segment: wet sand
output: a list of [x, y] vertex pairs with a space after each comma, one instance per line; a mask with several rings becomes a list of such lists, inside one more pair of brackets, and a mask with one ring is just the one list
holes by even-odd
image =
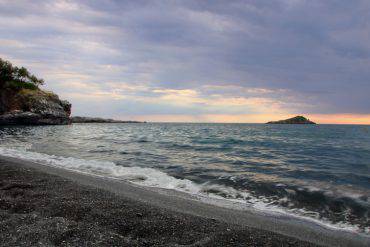
[[259, 212], [234, 210], [207, 204], [194, 200], [187, 195], [171, 191], [145, 188], [122, 181], [87, 175], [12, 158], [0, 157], [0, 246], [194, 246], [370, 246], [370, 239], [364, 236], [346, 232], [328, 229], [315, 224], [288, 217], [265, 215]]

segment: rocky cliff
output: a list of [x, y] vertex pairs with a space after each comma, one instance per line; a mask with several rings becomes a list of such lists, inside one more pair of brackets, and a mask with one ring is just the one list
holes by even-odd
[[67, 101], [60, 100], [58, 96], [50, 92], [46, 92], [39, 89], [25, 89], [15, 90], [3, 88], [0, 87], [0, 125], [13, 125], [17, 124], [24, 125], [51, 125], [70, 124], [71, 104]]
[[283, 120], [275, 121], [271, 121], [266, 124], [315, 124], [315, 123], [306, 118], [302, 116], [297, 116], [295, 117]]

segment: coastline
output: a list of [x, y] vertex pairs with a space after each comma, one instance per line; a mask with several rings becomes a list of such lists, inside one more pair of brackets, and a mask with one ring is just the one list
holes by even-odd
[[[289, 217], [266, 215], [259, 212], [235, 210], [208, 204], [195, 200], [182, 193], [138, 186], [127, 182], [84, 174], [13, 158], [0, 156], [0, 203], [1, 221], [6, 222], [0, 231], [0, 241], [9, 241], [0, 244], [29, 243], [36, 241], [55, 244], [59, 241], [72, 245], [78, 245], [79, 241], [87, 241], [92, 244], [97, 243], [101, 244], [160, 245], [166, 244], [170, 246], [182, 244], [191, 244], [195, 246], [236, 246], [241, 245], [276, 246], [369, 246], [370, 237], [344, 231], [329, 229], [311, 222]], [[46, 221], [55, 225], [54, 233], [40, 228]], [[28, 221], [32, 223], [35, 229], [39, 229], [38, 234], [26, 234], [29, 229]], [[19, 221], [21, 216], [29, 219]], [[91, 227], [87, 236], [86, 231]], [[56, 210], [57, 214], [52, 213]]]

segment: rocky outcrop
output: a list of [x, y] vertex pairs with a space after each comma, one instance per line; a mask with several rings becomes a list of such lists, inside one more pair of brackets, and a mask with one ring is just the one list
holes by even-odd
[[0, 93], [0, 125], [53, 125], [70, 124], [71, 104], [67, 101], [60, 100], [58, 96], [50, 92], [46, 92], [39, 89], [35, 90], [23, 89], [18, 91], [3, 89]]
[[285, 120], [273, 121], [268, 122], [267, 124], [315, 124], [315, 123], [306, 118], [302, 116], [295, 116], [297, 117], [290, 118]]
[[144, 123], [146, 122], [132, 121], [126, 121], [110, 119], [98, 118], [89, 117], [85, 117], [75, 116], [76, 117], [72, 117], [71, 120], [72, 123]]

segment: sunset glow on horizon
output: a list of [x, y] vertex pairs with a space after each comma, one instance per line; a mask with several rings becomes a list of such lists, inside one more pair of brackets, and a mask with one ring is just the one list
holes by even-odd
[[[298, 114], [282, 115], [264, 115], [201, 115], [197, 116], [191, 115], [157, 115], [133, 116], [129, 119], [140, 121], [157, 122], [168, 122], [183, 123], [187, 122], [202, 123], [265, 123], [269, 121], [274, 121], [286, 119], [299, 115]], [[370, 125], [370, 115], [359, 115], [343, 114], [337, 115], [333, 114], [321, 115], [313, 115], [301, 114], [318, 124], [351, 124], [366, 125]], [[125, 119], [125, 117], [119, 117], [118, 115], [117, 119]]]

